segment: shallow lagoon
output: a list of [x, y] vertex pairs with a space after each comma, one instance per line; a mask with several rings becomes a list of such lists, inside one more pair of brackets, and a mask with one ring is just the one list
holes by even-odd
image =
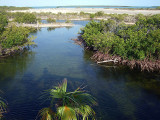
[[3, 97], [7, 100], [8, 104], [8, 113], [4, 116], [8, 120], [34, 120], [36, 117], [39, 110], [44, 107], [46, 107], [50, 104], [48, 102], [44, 102], [40, 97], [43, 91], [52, 87], [65, 78], [69, 79], [68, 80], [68, 90], [73, 90], [82, 84], [87, 85], [87, 90], [97, 99], [98, 105], [94, 107], [97, 115], [97, 120], [136, 120], [134, 119], [143, 120], [156, 120], [160, 119], [160, 75], [144, 73], [134, 70], [130, 70], [125, 67], [119, 67], [101, 66], [94, 63], [90, 58], [92, 54], [91, 52], [85, 50], [79, 46], [74, 44], [74, 43], [71, 39], [77, 37], [81, 27], [82, 27], [89, 21], [74, 21], [76, 24], [76, 26], [69, 28], [59, 28], [53, 29], [43, 28], [33, 35], [38, 36], [35, 40], [37, 47], [34, 47], [29, 50], [11, 57], [0, 59], [0, 89], [4, 92]]

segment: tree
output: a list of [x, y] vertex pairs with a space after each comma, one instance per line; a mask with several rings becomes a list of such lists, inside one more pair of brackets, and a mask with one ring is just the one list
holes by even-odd
[[90, 14], [90, 19], [93, 19], [95, 16], [95, 14]]
[[87, 24], [86, 26], [82, 31], [82, 37], [85, 42], [85, 45], [90, 48], [94, 50], [97, 50], [103, 53], [107, 53], [107, 54], [119, 56], [124, 59], [135, 60], [159, 60], [160, 56], [160, 33], [159, 35], [160, 29], [160, 15], [146, 16], [140, 14], [136, 16], [138, 20], [135, 25], [127, 25], [120, 23], [116, 19], [115, 21], [110, 19], [106, 21], [95, 22], [93, 21]]
[[0, 33], [2, 33], [4, 29], [4, 28], [8, 23], [7, 17], [1, 13], [0, 14]]
[[56, 22], [56, 20], [51, 18], [48, 18], [47, 21], [48, 23], [52, 23]]
[[95, 16], [101, 17], [99, 16], [104, 16], [104, 12], [103, 11], [99, 11], [95, 13]]
[[71, 23], [71, 21], [70, 20], [66, 20], [65, 23]]
[[22, 45], [26, 42], [27, 42], [28, 39], [27, 39], [29, 35], [29, 30], [23, 27], [20, 27], [13, 26], [6, 28], [6, 29], [3, 33], [1, 37], [0, 43], [1, 43], [2, 48], [11, 48], [15, 46], [18, 46]]
[[[51, 99], [51, 103], [50, 107], [44, 108], [39, 111], [39, 116], [41, 116], [41, 120], [52, 120], [56, 119], [67, 120], [78, 120], [81, 118], [84, 120], [88, 120], [89, 117], [94, 118], [95, 113], [93, 109], [89, 106], [95, 105], [96, 103], [95, 99], [89, 94], [84, 92], [83, 88], [78, 87], [75, 91], [71, 92], [67, 92], [67, 81], [65, 78], [64, 80], [61, 85], [60, 83], [59, 86], [55, 86], [55, 87], [49, 90], [47, 90], [47, 93], [49, 93]], [[53, 112], [54, 104], [52, 103], [56, 102], [55, 107], [57, 111], [58, 112]]]
[[36, 16], [34, 14], [30, 13], [22, 13], [19, 12], [15, 13], [15, 19], [14, 20], [19, 23], [28, 23], [28, 24], [32, 23], [36, 23], [37, 21]]

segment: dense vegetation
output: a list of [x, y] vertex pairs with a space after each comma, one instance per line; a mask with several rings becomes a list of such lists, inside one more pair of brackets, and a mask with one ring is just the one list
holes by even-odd
[[160, 6], [159, 6], [155, 8], [158, 10], [160, 10]]
[[27, 42], [27, 37], [28, 39], [29, 33], [30, 31], [26, 28], [13, 26], [11, 27], [6, 28], [2, 35], [1, 36], [1, 42], [0, 40], [2, 48], [12, 48], [14, 46], [18, 46], [22, 45]]
[[66, 20], [65, 23], [71, 23], [71, 21], [70, 20]]
[[32, 39], [27, 37], [29, 37], [29, 33], [33, 31], [33, 29], [21, 27], [16, 27], [18, 26], [12, 25], [13, 24], [8, 25], [8, 20], [5, 14], [4, 12], [4, 14], [0, 14], [0, 55], [10, 54], [10, 52], [12, 52], [21, 48], [21, 47], [25, 47], [25, 46], [33, 44], [32, 40], [30, 40]]
[[0, 15], [0, 34], [4, 29], [4, 28], [8, 23], [8, 21], [6, 15], [3, 15], [1, 12]]
[[38, 17], [36, 18], [53, 18], [62, 20], [79, 19], [83, 19], [81, 18], [90, 19], [96, 19], [100, 18], [105, 19], [115, 19], [120, 21], [131, 22], [135, 22], [135, 17], [134, 15], [122, 14], [106, 14], [102, 11], [99, 11], [95, 13], [86, 13], [82, 11], [79, 13], [60, 13], [56, 14], [54, 13], [48, 12], [34, 13], [36, 12], [32, 13]]
[[7, 11], [12, 10], [26, 10], [30, 8], [28, 7], [21, 7], [9, 6], [0, 6], [0, 11], [3, 10], [4, 11], [9, 10]]
[[95, 50], [101, 51], [102, 53], [119, 56], [123, 58], [123, 59], [136, 60], [150, 60], [154, 61], [156, 60], [160, 60], [160, 15], [146, 16], [140, 15], [136, 17], [138, 19], [135, 25], [126, 25], [122, 23], [111, 20], [97, 22], [93, 21], [86, 25], [86, 26], [82, 31], [82, 36], [87, 46], [94, 49]]
[[52, 18], [48, 18], [47, 21], [48, 23], [52, 23], [56, 22], [56, 20]]
[[28, 24], [32, 23], [36, 23], [37, 21], [37, 19], [35, 15], [31, 13], [26, 13], [16, 12], [14, 15], [14, 20], [19, 23], [28, 23]]
[[[78, 87], [75, 91], [71, 92], [67, 92], [67, 80], [65, 79], [62, 84], [60, 84], [49, 90], [48, 89], [46, 93], [49, 93], [49, 97], [51, 101], [51, 103], [49, 107], [44, 108], [40, 110], [39, 115], [40, 117], [41, 115], [41, 120], [78, 120], [87, 120], [90, 118], [95, 119], [95, 113], [91, 106], [96, 104], [96, 102], [94, 98], [89, 94], [84, 91], [83, 88]], [[54, 112], [55, 110], [56, 107], [56, 112]]]

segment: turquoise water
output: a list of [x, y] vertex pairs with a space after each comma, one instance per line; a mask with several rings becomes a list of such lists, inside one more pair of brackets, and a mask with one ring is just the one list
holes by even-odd
[[44, 102], [40, 97], [43, 91], [52, 87], [65, 78], [67, 78], [68, 82], [68, 90], [73, 90], [82, 84], [87, 85], [86, 89], [97, 99], [98, 105], [93, 107], [96, 112], [97, 120], [160, 120], [160, 75], [154, 74], [143, 73], [139, 71], [135, 70], [129, 70], [128, 68], [120, 66], [101, 66], [94, 63], [90, 58], [92, 52], [85, 50], [78, 45], [74, 44], [74, 42], [70, 39], [76, 38], [81, 27], [89, 21], [76, 21], [76, 26], [69, 28], [59, 28], [53, 29], [43, 28], [33, 35], [38, 36], [35, 40], [37, 46], [16, 55], [1, 59], [0, 62], [0, 89], [4, 92], [3, 97], [7, 100], [8, 104], [8, 112], [5, 116], [6, 120], [35, 120], [38, 112], [41, 108], [50, 106], [48, 102]]

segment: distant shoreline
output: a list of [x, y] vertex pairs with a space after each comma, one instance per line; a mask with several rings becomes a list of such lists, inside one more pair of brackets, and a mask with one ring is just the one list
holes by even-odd
[[71, 5], [67, 6], [31, 6], [30, 8], [38, 9], [45, 8], [130, 8], [134, 9], [132, 8], [137, 9], [148, 9], [146, 8], [152, 9], [157, 7], [159, 6], [120, 6], [116, 5], [118, 6], [114, 5], [113, 6], [111, 5]]
[[88, 13], [95, 13], [99, 11], [103, 11], [106, 14], [124, 14], [133, 15], [140, 14], [149, 15], [160, 14], [160, 10], [144, 10], [128, 9], [118, 9], [112, 8], [108, 9], [102, 8], [48, 8], [44, 9], [37, 9], [21, 10], [14, 10], [10, 12], [27, 12], [31, 13], [36, 12], [34, 13], [39, 13], [43, 12], [46, 13], [48, 12], [57, 14], [60, 13], [79, 13], [83, 11], [83, 12]]

